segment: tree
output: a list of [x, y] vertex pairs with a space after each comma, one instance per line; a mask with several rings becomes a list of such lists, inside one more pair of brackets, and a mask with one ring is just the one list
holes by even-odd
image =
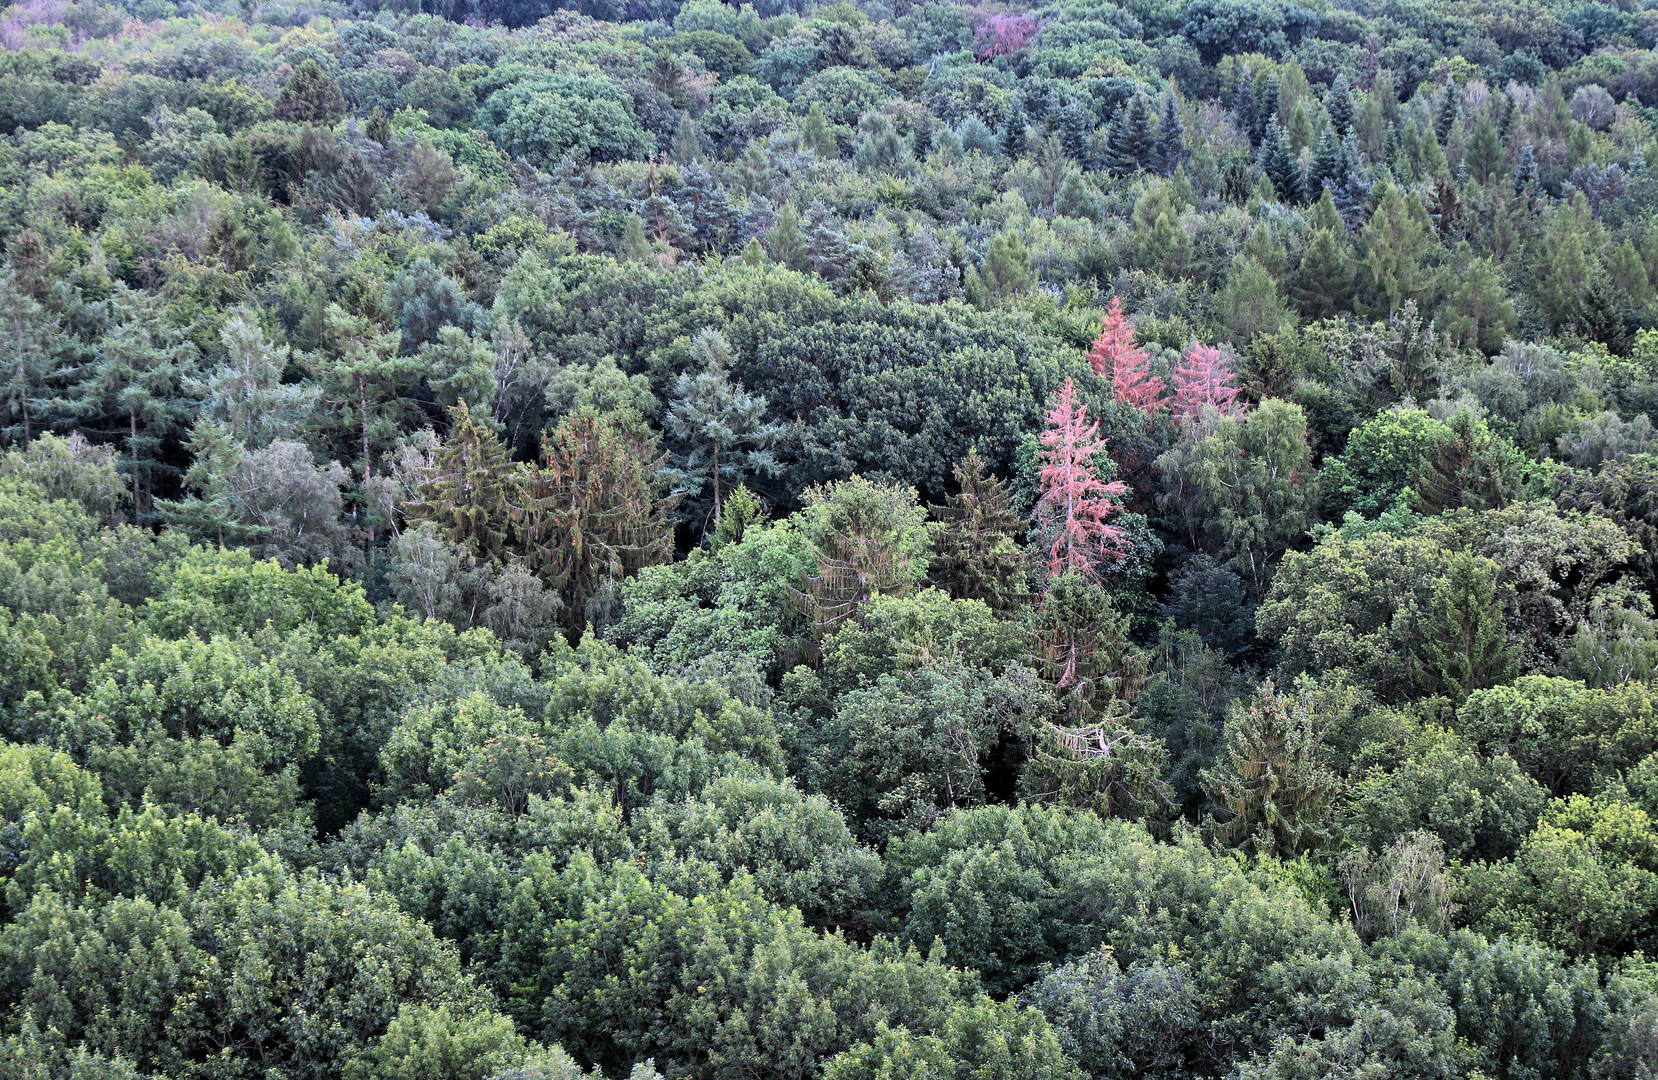
[[1286, 856], [1322, 845], [1328, 837], [1328, 811], [1339, 789], [1339, 779], [1322, 761], [1328, 719], [1315, 715], [1307, 687], [1299, 685], [1293, 695], [1279, 692], [1270, 680], [1246, 703], [1238, 704], [1228, 712], [1219, 761], [1203, 773], [1203, 786], [1212, 802], [1228, 816], [1211, 827], [1226, 844], [1265, 854]]
[[372, 477], [376, 451], [393, 441], [409, 408], [408, 394], [415, 372], [414, 359], [399, 353], [399, 332], [382, 332], [364, 316], [348, 314], [339, 304], [330, 304], [324, 314], [324, 349], [313, 357], [312, 364], [319, 378], [321, 400], [332, 408], [331, 414], [322, 423], [354, 429], [359, 457], [356, 465], [366, 486]]
[[1261, 168], [1273, 185], [1273, 189], [1280, 201], [1293, 206], [1303, 201], [1302, 180], [1301, 174], [1275, 116], [1268, 124], [1259, 151]]
[[346, 104], [338, 83], [313, 58], [304, 60], [292, 70], [283, 86], [276, 105], [276, 114], [283, 119], [329, 127], [336, 123], [346, 112]]
[[226, 322], [218, 334], [225, 353], [224, 362], [190, 383], [191, 389], [202, 397], [201, 418], [222, 423], [230, 439], [247, 449], [256, 449], [277, 439], [296, 435], [315, 406], [319, 388], [307, 382], [285, 383], [283, 378], [292, 356], [287, 346], [271, 346], [262, 328], [249, 311], [236, 311]]
[[1179, 105], [1173, 93], [1165, 94], [1162, 112], [1152, 153], [1152, 165], [1158, 173], [1165, 176], [1172, 176], [1184, 161], [1187, 154], [1184, 133], [1184, 125], [1180, 115]]
[[1159, 498], [1160, 505], [1184, 522], [1191, 545], [1229, 560], [1260, 599], [1265, 596], [1275, 563], [1310, 529], [1318, 500], [1305, 414], [1300, 406], [1269, 398], [1257, 409], [1241, 417], [1222, 417], [1211, 412], [1188, 429], [1181, 442], [1155, 462], [1168, 488]]
[[1118, 612], [1108, 593], [1097, 583], [1073, 571], [1051, 579], [1038, 602], [1032, 630], [1039, 672], [1061, 694], [1061, 701], [1074, 725], [1090, 723], [1099, 712], [1115, 718], [1109, 701], [1132, 702], [1145, 683], [1145, 660], [1130, 644], [1127, 619]]
[[1237, 411], [1237, 399], [1241, 391], [1232, 384], [1233, 376], [1229, 359], [1217, 348], [1205, 345], [1194, 339], [1184, 355], [1182, 363], [1174, 368], [1171, 376], [1173, 395], [1170, 406], [1177, 416], [1189, 420], [1200, 418], [1205, 408], [1212, 407], [1224, 415]]
[[604, 416], [585, 406], [564, 419], [543, 441], [541, 462], [523, 467], [511, 494], [511, 516], [526, 565], [560, 596], [567, 629], [575, 632], [598, 614], [592, 607], [607, 586], [642, 569], [668, 560], [672, 556], [671, 499], [662, 496], [654, 440], [633, 415]]
[[1092, 344], [1087, 357], [1097, 378], [1111, 378], [1115, 400], [1128, 404], [1149, 416], [1160, 407], [1165, 387], [1163, 381], [1150, 373], [1148, 356], [1135, 342], [1133, 327], [1123, 313], [1120, 299], [1113, 297], [1105, 314], [1101, 331]]
[[855, 614], [860, 606], [876, 595], [903, 596], [924, 578], [928, 566], [927, 550], [931, 532], [913, 489], [876, 483], [857, 475], [837, 484], [807, 489], [803, 528], [812, 547], [813, 562], [797, 595], [799, 605], [821, 638]]
[[1109, 130], [1106, 143], [1105, 162], [1108, 168], [1120, 175], [1128, 175], [1152, 166], [1156, 157], [1156, 145], [1152, 129], [1152, 116], [1144, 97], [1137, 95], [1120, 108]]
[[122, 436], [126, 452], [123, 463], [133, 478], [135, 516], [142, 518], [149, 513], [158, 474], [168, 468], [158, 461], [164, 441], [179, 434], [190, 412], [190, 401], [181, 391], [195, 371], [199, 356], [195, 346], [168, 319], [160, 301], [120, 286], [112, 300], [116, 323], [100, 342], [75, 389], [74, 411], [86, 422]]
[[1420, 264], [1433, 242], [1432, 224], [1419, 199], [1412, 193], [1401, 193], [1397, 187], [1388, 186], [1363, 231], [1366, 252], [1365, 264], [1370, 283], [1379, 292], [1383, 307], [1391, 317], [1404, 302], [1420, 295], [1426, 284]]
[[710, 517], [716, 526], [721, 522], [725, 490], [740, 487], [750, 475], [776, 476], [780, 466], [773, 448], [784, 431], [781, 423], [764, 419], [768, 404], [764, 396], [750, 393], [729, 377], [733, 357], [729, 343], [718, 330], [703, 330], [692, 342], [691, 357], [701, 370], [681, 372], [674, 385], [674, 396], [663, 422], [676, 447], [671, 458], [687, 501], [700, 506], [707, 487]]
[[511, 523], [511, 488], [514, 478], [507, 452], [493, 432], [475, 419], [464, 400], [450, 410], [451, 427], [428, 472], [422, 477], [413, 500], [400, 508], [411, 522], [431, 521], [448, 541], [467, 549], [477, 559], [497, 562], [505, 557]]
[[933, 537], [933, 555], [929, 563], [928, 580], [958, 598], [980, 600], [999, 613], [1013, 610], [1023, 595], [1028, 559], [1016, 540], [1021, 522], [1011, 507], [1011, 496], [1006, 482], [986, 471], [985, 463], [975, 447], [952, 471], [959, 490], [946, 498], [946, 503], [929, 507], [930, 514], [942, 525]]
[[1461, 553], [1452, 556], [1443, 576], [1435, 582], [1423, 620], [1421, 656], [1424, 689], [1444, 693], [1458, 702], [1474, 690], [1499, 684], [1512, 675], [1515, 665], [1508, 646], [1508, 635], [1497, 582], [1498, 566], [1490, 560]]
[[0, 271], [0, 372], [4, 373], [4, 383], [0, 385], [0, 438], [16, 441], [26, 447], [33, 436], [48, 426], [54, 418], [54, 403], [49, 381], [57, 369], [54, 343], [57, 335], [56, 322], [39, 303], [22, 288], [15, 270]]
[[1089, 422], [1085, 405], [1077, 400], [1074, 380], [1067, 379], [1056, 393], [1047, 418], [1048, 427], [1040, 436], [1040, 493], [1032, 516], [1048, 550], [1045, 571], [1052, 578], [1072, 571], [1099, 578], [1126, 557], [1128, 545], [1126, 532], [1109, 521], [1123, 510], [1119, 499], [1128, 493], [1122, 482], [1100, 480], [1095, 460], [1105, 452], [1106, 442], [1098, 438], [1098, 421]]

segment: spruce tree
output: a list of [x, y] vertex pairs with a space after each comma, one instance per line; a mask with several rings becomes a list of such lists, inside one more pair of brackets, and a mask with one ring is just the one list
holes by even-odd
[[669, 459], [694, 519], [699, 521], [704, 513], [717, 524], [722, 517], [723, 493], [755, 474], [776, 475], [779, 467], [773, 447], [783, 430], [782, 424], [764, 419], [767, 406], [765, 396], [751, 393], [729, 377], [733, 354], [724, 336], [717, 330], [705, 329], [693, 340], [690, 357], [699, 370], [681, 372], [674, 385], [674, 396], [663, 422], [674, 445]]
[[1330, 129], [1333, 130], [1338, 140], [1352, 130], [1355, 113], [1349, 82], [1345, 73], [1340, 73], [1334, 80], [1324, 99], [1325, 107], [1330, 119]]
[[1318, 200], [1325, 192], [1327, 187], [1335, 187], [1351, 168], [1351, 163], [1344, 160], [1341, 143], [1332, 128], [1327, 128], [1320, 137], [1307, 172], [1306, 196], [1310, 200]]
[[1419, 669], [1423, 692], [1444, 694], [1458, 703], [1475, 690], [1499, 685], [1511, 678], [1515, 669], [1498, 589], [1499, 565], [1489, 559], [1457, 551], [1452, 555], [1444, 575], [1435, 581], [1422, 619]]
[[464, 400], [450, 410], [451, 427], [428, 472], [416, 488], [414, 499], [402, 509], [410, 522], [430, 521], [448, 541], [464, 548], [476, 559], [498, 562], [505, 557], [510, 529], [510, 487], [514, 473], [506, 450], [493, 431], [473, 415]]
[[1171, 375], [1173, 394], [1171, 406], [1178, 417], [1195, 419], [1201, 416], [1204, 409], [1212, 407], [1226, 415], [1238, 410], [1237, 399], [1241, 392], [1235, 385], [1230, 363], [1220, 350], [1194, 339], [1184, 356], [1181, 364], [1175, 367]]
[[1455, 82], [1447, 83], [1441, 95], [1434, 121], [1434, 130], [1438, 139], [1442, 142], [1448, 137], [1451, 128], [1458, 118], [1460, 113], [1458, 93]]
[[1187, 151], [1185, 142], [1184, 127], [1177, 102], [1173, 93], [1165, 95], [1153, 153], [1153, 165], [1157, 172], [1164, 176], [1172, 176], [1185, 159]]
[[1066, 154], [1085, 168], [1091, 167], [1090, 140], [1096, 127], [1094, 119], [1087, 107], [1080, 102], [1072, 100], [1058, 111], [1056, 127], [1061, 146]]
[[1128, 405], [1148, 416], [1161, 406], [1165, 388], [1163, 381], [1150, 373], [1148, 356], [1135, 342], [1133, 328], [1122, 310], [1120, 298], [1113, 297], [1103, 319], [1101, 331], [1091, 346], [1088, 358], [1097, 378], [1111, 378], [1114, 400]]
[[1032, 517], [1047, 549], [1045, 570], [1050, 578], [1073, 572], [1097, 579], [1125, 557], [1128, 549], [1128, 534], [1109, 521], [1123, 510], [1120, 501], [1128, 492], [1123, 482], [1101, 480], [1094, 462], [1105, 453], [1106, 442], [1098, 437], [1098, 422], [1089, 422], [1085, 405], [1079, 400], [1073, 380], [1067, 379], [1059, 388], [1047, 416], [1048, 427], [1040, 436], [1040, 494]]
[[1028, 557], [1016, 541], [1022, 524], [1012, 509], [1010, 489], [1004, 481], [987, 472], [985, 463], [975, 447], [952, 471], [959, 491], [947, 497], [944, 504], [929, 507], [932, 517], [942, 525], [933, 540], [933, 552], [928, 571], [929, 581], [957, 598], [979, 600], [997, 612], [1011, 612], [1022, 599]]
[[1323, 762], [1326, 727], [1315, 715], [1305, 690], [1293, 696], [1278, 692], [1270, 680], [1247, 702], [1233, 707], [1226, 719], [1221, 752], [1215, 765], [1201, 773], [1203, 786], [1211, 802], [1227, 816], [1211, 825], [1216, 837], [1226, 844], [1259, 854], [1287, 856], [1323, 845], [1329, 837], [1328, 812], [1340, 786], [1339, 779]]
[[1260, 163], [1263, 171], [1272, 183], [1275, 193], [1280, 201], [1292, 205], [1302, 202], [1302, 187], [1300, 170], [1291, 154], [1281, 129], [1275, 119], [1268, 124], [1260, 152]]
[[672, 499], [664, 496], [658, 478], [660, 465], [653, 437], [636, 416], [627, 413], [603, 415], [587, 405], [564, 419], [544, 440], [541, 462], [523, 467], [512, 491], [511, 516], [526, 567], [559, 595], [567, 631], [578, 631], [596, 614], [588, 609], [608, 585], [644, 567], [670, 561], [673, 552]]
[[1153, 158], [1154, 140], [1151, 128], [1150, 111], [1144, 98], [1137, 95], [1119, 110], [1108, 135], [1106, 149], [1106, 166], [1119, 175], [1128, 175], [1141, 170], [1151, 164]]

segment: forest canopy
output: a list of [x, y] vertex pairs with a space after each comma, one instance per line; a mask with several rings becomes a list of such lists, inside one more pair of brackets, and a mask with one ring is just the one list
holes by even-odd
[[1180, 0], [1050, 4], [656, 0], [16, 0], [0, 10], [0, 1080], [1452, 1080], [1652, 1080], [1658, 1061], [1658, 11], [1652, 0]]

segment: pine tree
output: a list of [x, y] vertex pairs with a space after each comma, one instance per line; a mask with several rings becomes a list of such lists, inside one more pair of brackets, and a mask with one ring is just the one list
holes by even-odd
[[675, 448], [669, 459], [687, 500], [696, 512], [701, 510], [706, 491], [708, 514], [716, 524], [722, 519], [723, 492], [755, 474], [776, 475], [779, 466], [772, 448], [784, 429], [780, 423], [765, 420], [767, 404], [765, 396], [751, 393], [730, 379], [732, 356], [729, 344], [719, 331], [705, 328], [692, 342], [691, 357], [700, 370], [681, 372], [675, 383], [673, 400], [663, 421]]
[[999, 612], [1013, 611], [1021, 599], [1027, 559], [1016, 538], [1021, 523], [1011, 507], [1011, 496], [1007, 483], [986, 472], [985, 463], [975, 447], [952, 471], [960, 491], [947, 497], [945, 504], [930, 506], [930, 513], [942, 526], [935, 536], [928, 574], [930, 582], [959, 599], [976, 599]]
[[226, 360], [204, 378], [190, 381], [190, 389], [202, 397], [201, 416], [224, 424], [231, 438], [247, 449], [257, 449], [281, 437], [292, 437], [315, 407], [319, 389], [309, 382], [283, 383], [283, 375], [292, 355], [288, 347], [270, 345], [253, 315], [240, 311], [233, 313], [219, 333]]
[[81, 370], [71, 407], [86, 427], [120, 437], [125, 449], [123, 464], [133, 479], [135, 513], [141, 520], [149, 511], [158, 476], [169, 468], [158, 461], [164, 440], [182, 433], [192, 404], [183, 392], [187, 380], [194, 376], [199, 358], [195, 347], [166, 317], [161, 302], [150, 296], [119, 285], [111, 303], [115, 325], [102, 339], [92, 360]]
[[1150, 373], [1148, 355], [1135, 343], [1134, 330], [1122, 310], [1120, 299], [1114, 297], [1108, 306], [1100, 333], [1091, 347], [1088, 357], [1096, 377], [1112, 379], [1114, 399], [1129, 405], [1149, 416], [1161, 406], [1165, 388], [1163, 381]]
[[1187, 153], [1183, 124], [1177, 102], [1173, 94], [1165, 94], [1161, 119], [1159, 123], [1153, 153], [1153, 166], [1160, 175], [1172, 176], [1184, 161]]
[[1095, 579], [1126, 557], [1128, 536], [1121, 528], [1108, 522], [1123, 509], [1118, 500], [1127, 494], [1127, 486], [1117, 481], [1103, 482], [1096, 473], [1095, 458], [1106, 450], [1105, 441], [1098, 438], [1098, 422], [1088, 422], [1085, 405], [1078, 401], [1073, 380], [1067, 379], [1057, 392], [1047, 418], [1048, 427], [1040, 436], [1040, 494], [1033, 516], [1048, 549], [1045, 572], [1052, 578], [1073, 571]]
[[275, 114], [282, 119], [298, 122], [331, 126], [343, 116], [346, 110], [346, 104], [338, 83], [313, 59], [306, 59], [293, 69], [284, 84], [275, 107]]
[[376, 449], [390, 444], [399, 432], [401, 419], [410, 409], [409, 395], [419, 362], [399, 352], [400, 332], [382, 332], [363, 316], [348, 314], [339, 304], [330, 304], [325, 312], [323, 349], [312, 357], [311, 365], [319, 378], [321, 402], [330, 407], [323, 422], [338, 426], [338, 435], [350, 429], [365, 485], [372, 476]]
[[473, 417], [464, 400], [450, 410], [451, 427], [428, 472], [416, 488], [414, 500], [401, 509], [410, 522], [430, 521], [449, 542], [467, 549], [474, 558], [498, 562], [505, 556], [510, 526], [510, 485], [514, 472], [506, 450], [494, 433]]
[[1184, 355], [1183, 360], [1172, 372], [1173, 394], [1171, 405], [1177, 416], [1188, 419], [1199, 418], [1205, 408], [1211, 407], [1226, 415], [1238, 411], [1237, 399], [1241, 392], [1233, 383], [1234, 378], [1229, 361], [1219, 349], [1194, 340]]
[[1280, 81], [1276, 73], [1269, 71], [1261, 81], [1262, 85], [1258, 89], [1255, 96], [1255, 113], [1252, 119], [1252, 130], [1257, 146], [1264, 140], [1269, 125], [1279, 119], [1280, 111]]
[[1435, 581], [1423, 619], [1419, 660], [1424, 692], [1445, 694], [1458, 703], [1473, 691], [1501, 684], [1511, 678], [1516, 666], [1510, 651], [1504, 613], [1498, 594], [1499, 565], [1489, 559], [1459, 552], [1452, 554], [1444, 576]]

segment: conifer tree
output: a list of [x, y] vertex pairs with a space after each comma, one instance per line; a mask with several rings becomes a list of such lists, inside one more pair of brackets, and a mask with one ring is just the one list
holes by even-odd
[[1318, 200], [1327, 187], [1335, 187], [1352, 168], [1352, 163], [1345, 158], [1342, 143], [1332, 129], [1328, 128], [1320, 136], [1307, 172], [1306, 194], [1309, 199]]
[[53, 411], [49, 380], [56, 370], [56, 320], [20, 284], [16, 273], [9, 269], [0, 274], [0, 380], [0, 438], [15, 440], [26, 448], [32, 437], [47, 426]]
[[1081, 102], [1072, 99], [1058, 111], [1056, 127], [1062, 148], [1066, 154], [1085, 168], [1090, 166], [1092, 157], [1090, 141], [1096, 127], [1093, 116]]
[[1534, 147], [1529, 142], [1523, 146], [1513, 179], [1513, 189], [1515, 194], [1529, 196], [1536, 190], [1539, 176]]
[[680, 372], [664, 424], [674, 444], [673, 471], [688, 501], [700, 511], [706, 495], [708, 514], [717, 525], [722, 518], [723, 492], [755, 474], [776, 475], [779, 466], [772, 447], [784, 429], [780, 423], [764, 419], [767, 406], [765, 396], [749, 392], [729, 377], [733, 354], [724, 336], [717, 330], [705, 329], [693, 341], [690, 355], [700, 370]]
[[1314, 715], [1308, 693], [1302, 692], [1292, 696], [1278, 692], [1270, 680], [1247, 702], [1234, 707], [1226, 719], [1221, 754], [1213, 767], [1202, 772], [1203, 787], [1210, 800], [1228, 816], [1211, 827], [1221, 841], [1255, 853], [1286, 856], [1321, 845], [1328, 838], [1327, 813], [1339, 789], [1339, 779], [1321, 760], [1326, 727]]
[[786, 204], [781, 212], [775, 225], [766, 239], [767, 250], [772, 259], [781, 265], [797, 271], [804, 271], [810, 267], [805, 241], [802, 235], [797, 212], [792, 204]]
[[563, 420], [544, 440], [542, 461], [522, 468], [512, 493], [511, 515], [526, 566], [559, 594], [567, 630], [577, 631], [594, 615], [589, 609], [608, 583], [672, 558], [673, 530], [668, 514], [673, 499], [664, 497], [657, 477], [660, 464], [652, 437], [637, 417], [626, 413], [603, 415], [586, 405]]
[[930, 514], [942, 525], [934, 537], [934, 553], [929, 565], [929, 580], [959, 599], [977, 599], [998, 612], [1011, 611], [1020, 600], [1027, 559], [1015, 540], [1021, 523], [1012, 509], [1010, 492], [1006, 482], [986, 472], [985, 463], [975, 447], [952, 471], [960, 491], [947, 497], [945, 504], [930, 506]]
[[1153, 163], [1154, 145], [1150, 111], [1144, 98], [1137, 95], [1120, 108], [1109, 131], [1106, 147], [1106, 166], [1118, 175], [1128, 175], [1146, 168]]
[[1052, 578], [1073, 571], [1095, 579], [1124, 557], [1128, 547], [1127, 533], [1109, 521], [1123, 509], [1119, 501], [1129, 491], [1124, 483], [1099, 479], [1094, 459], [1105, 452], [1106, 442], [1098, 437], [1098, 423], [1088, 421], [1085, 405], [1078, 400], [1073, 380], [1067, 379], [1057, 391], [1047, 418], [1048, 427], [1040, 436], [1040, 494], [1033, 516], [1047, 548], [1046, 573]]
[[838, 145], [827, 118], [820, 104], [814, 101], [802, 125], [801, 134], [804, 145], [821, 159], [832, 160], [839, 157]]
[[1253, 78], [1247, 69], [1242, 71], [1233, 99], [1232, 108], [1238, 128], [1251, 140], [1252, 145], [1258, 142], [1255, 126], [1256, 111]]
[[365, 485], [372, 476], [376, 448], [390, 443], [398, 434], [400, 417], [409, 405], [408, 398], [418, 361], [399, 352], [400, 332], [382, 332], [364, 316], [348, 314], [339, 304], [330, 304], [324, 318], [324, 349], [313, 357], [312, 364], [320, 380], [320, 402], [330, 407], [322, 422], [351, 431]]
[[738, 216], [721, 184], [702, 166], [693, 162], [683, 170], [684, 184], [674, 193], [675, 200], [688, 229], [692, 249], [697, 252], [721, 252], [734, 234], [738, 223]]
[[1456, 84], [1452, 82], [1447, 84], [1442, 93], [1434, 121], [1434, 130], [1437, 138], [1442, 142], [1447, 138], [1451, 128], [1458, 118], [1460, 110]]
[[282, 378], [291, 356], [288, 346], [271, 346], [253, 315], [240, 311], [233, 314], [220, 331], [220, 340], [225, 350], [225, 361], [204, 378], [191, 381], [191, 389], [203, 397], [201, 416], [224, 424], [231, 438], [247, 449], [256, 449], [282, 437], [291, 437], [315, 407], [318, 387], [308, 382], [284, 383]]
[[1109, 701], [1132, 702], [1146, 683], [1146, 660], [1131, 644], [1128, 619], [1115, 608], [1107, 591], [1097, 582], [1074, 569], [1049, 580], [1037, 604], [1033, 620], [1034, 650], [1042, 676], [1057, 689], [1072, 724], [1090, 723]]
[[1163, 381], [1150, 373], [1148, 356], [1135, 342], [1133, 327], [1123, 312], [1120, 299], [1114, 297], [1108, 306], [1100, 333], [1091, 347], [1088, 357], [1096, 377], [1111, 379], [1115, 400], [1129, 405], [1149, 416], [1161, 406], [1165, 388]]
[[1433, 241], [1431, 220], [1417, 196], [1389, 185], [1363, 233], [1367, 253], [1365, 264], [1372, 284], [1378, 292], [1388, 314], [1393, 315], [1403, 303], [1417, 295], [1425, 286], [1420, 263]]
[[1443, 693], [1458, 703], [1475, 690], [1502, 684], [1513, 675], [1515, 664], [1511, 654], [1503, 609], [1498, 594], [1499, 565], [1489, 559], [1459, 552], [1452, 555], [1444, 575], [1435, 582], [1421, 624], [1420, 668], [1426, 693]]
[[1234, 374], [1229, 361], [1219, 349], [1194, 340], [1184, 355], [1183, 360], [1171, 373], [1173, 395], [1171, 406], [1178, 417], [1197, 419], [1206, 407], [1213, 407], [1224, 415], [1237, 411], [1237, 399], [1241, 392], [1234, 384]]
[[1349, 81], [1345, 72], [1337, 75], [1324, 99], [1325, 108], [1330, 118], [1330, 124], [1337, 140], [1352, 130], [1355, 114]]
[[430, 521], [449, 542], [467, 549], [475, 559], [499, 561], [505, 556], [510, 526], [510, 487], [514, 471], [505, 448], [493, 432], [475, 418], [464, 400], [450, 409], [451, 427], [428, 472], [416, 488], [414, 500], [402, 508], [410, 522]]
[[306, 59], [294, 68], [284, 84], [275, 107], [276, 115], [281, 119], [326, 126], [334, 124], [346, 112], [346, 103], [338, 83], [313, 59]]
[[1177, 102], [1172, 92], [1164, 96], [1162, 113], [1153, 150], [1152, 164], [1158, 173], [1164, 176], [1172, 176], [1184, 161], [1187, 153], [1183, 124]]
[[1272, 182], [1274, 190], [1279, 200], [1287, 204], [1297, 204], [1301, 201], [1302, 189], [1300, 170], [1289, 150], [1284, 133], [1274, 118], [1268, 124], [1260, 150], [1260, 163], [1263, 171]]
[[195, 372], [199, 357], [195, 346], [167, 319], [161, 302], [147, 294], [119, 286], [111, 302], [116, 325], [104, 336], [90, 362], [84, 366], [71, 407], [88, 427], [119, 437], [125, 449], [123, 464], [133, 479], [135, 513], [141, 517], [149, 512], [158, 473], [168, 468], [158, 461], [164, 440], [181, 433], [192, 404], [182, 391]]
[[804, 528], [813, 550], [814, 562], [795, 598], [803, 614], [809, 618], [819, 636], [826, 635], [847, 620], [874, 595], [903, 596], [926, 574], [928, 541], [933, 528], [924, 522], [925, 512], [917, 503], [913, 488], [877, 483], [855, 475], [846, 481], [806, 490]]

